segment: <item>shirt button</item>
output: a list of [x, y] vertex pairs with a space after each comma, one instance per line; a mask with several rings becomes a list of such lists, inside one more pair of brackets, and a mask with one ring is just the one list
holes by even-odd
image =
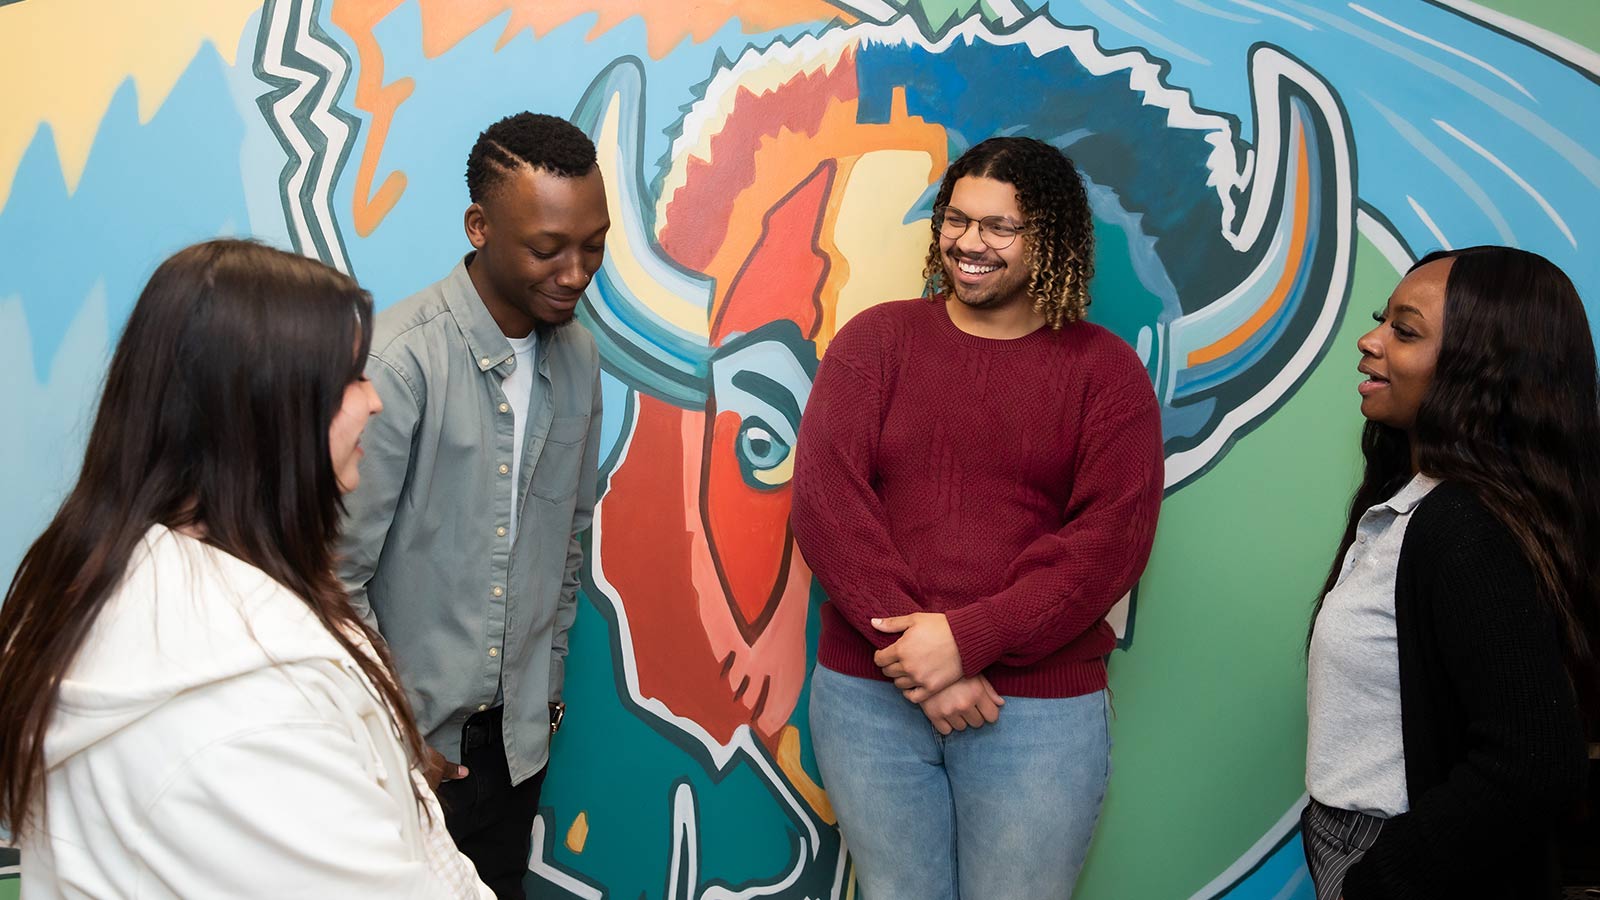
[[491, 363], [490, 359], [486, 357], [479, 359], [480, 367], [485, 368], [490, 367]]
[[511, 468], [506, 464], [501, 464], [498, 468], [499, 473], [503, 475], [508, 474]]
[[483, 712], [488, 709], [488, 704], [479, 704], [476, 711]]
[[502, 537], [506, 536], [508, 532], [506, 527], [502, 526], [496, 528], [496, 535]]
[[501, 402], [498, 407], [499, 412], [506, 413], [510, 411], [509, 403]]
[[488, 649], [488, 655], [491, 657], [497, 657], [499, 654], [498, 648], [492, 647]]
[[501, 597], [504, 592], [502, 587], [497, 585], [492, 588], [492, 595], [496, 597]]

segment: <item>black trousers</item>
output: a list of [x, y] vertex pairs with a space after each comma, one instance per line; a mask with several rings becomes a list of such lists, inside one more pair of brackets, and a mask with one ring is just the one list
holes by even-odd
[[470, 771], [465, 779], [440, 782], [438, 795], [445, 814], [445, 826], [460, 850], [472, 861], [480, 878], [493, 890], [498, 900], [525, 900], [524, 883], [531, 851], [531, 830], [547, 768], [517, 786], [511, 786], [503, 739], [503, 707], [497, 707], [470, 716], [463, 729], [459, 762]]

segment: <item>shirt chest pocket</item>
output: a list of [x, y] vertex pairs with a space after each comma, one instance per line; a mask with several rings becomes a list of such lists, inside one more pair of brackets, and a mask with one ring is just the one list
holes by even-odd
[[553, 417], [542, 451], [536, 463], [528, 489], [531, 494], [546, 501], [559, 502], [569, 499], [576, 493], [589, 425], [589, 416]]

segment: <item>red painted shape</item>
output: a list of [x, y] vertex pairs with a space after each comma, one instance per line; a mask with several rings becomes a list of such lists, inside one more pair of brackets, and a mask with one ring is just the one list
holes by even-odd
[[732, 411], [717, 414], [708, 451], [702, 508], [718, 573], [729, 599], [730, 611], [746, 641], [753, 644], [774, 613], [788, 577], [790, 545], [788, 518], [791, 502], [789, 485], [770, 491], [757, 490], [745, 482], [736, 456], [736, 444], [741, 417]]
[[819, 293], [828, 273], [829, 259], [817, 244], [837, 163], [828, 159], [766, 214], [761, 235], [732, 284], [711, 330], [711, 343], [718, 346], [728, 335], [752, 331], [768, 322], [788, 319], [795, 322], [806, 337], [813, 338], [821, 319]]
[[686, 412], [652, 397], [639, 394], [635, 428], [626, 457], [612, 474], [605, 500], [601, 549], [603, 568], [623, 606], [629, 623], [641, 694], [663, 701], [675, 714], [697, 721], [718, 741], [728, 741], [737, 727], [750, 721], [748, 710], [733, 698], [705, 632], [693, 584], [691, 561], [694, 554], [682, 500], [685, 479], [698, 477], [698, 460], [684, 459], [682, 432]]

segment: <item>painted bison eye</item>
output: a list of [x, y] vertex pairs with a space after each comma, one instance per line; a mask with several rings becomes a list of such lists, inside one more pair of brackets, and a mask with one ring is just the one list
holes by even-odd
[[773, 431], [766, 422], [756, 416], [743, 419], [737, 438], [736, 451], [743, 477], [747, 484], [759, 490], [771, 490], [782, 486], [789, 481], [792, 473], [792, 449], [789, 443]]

